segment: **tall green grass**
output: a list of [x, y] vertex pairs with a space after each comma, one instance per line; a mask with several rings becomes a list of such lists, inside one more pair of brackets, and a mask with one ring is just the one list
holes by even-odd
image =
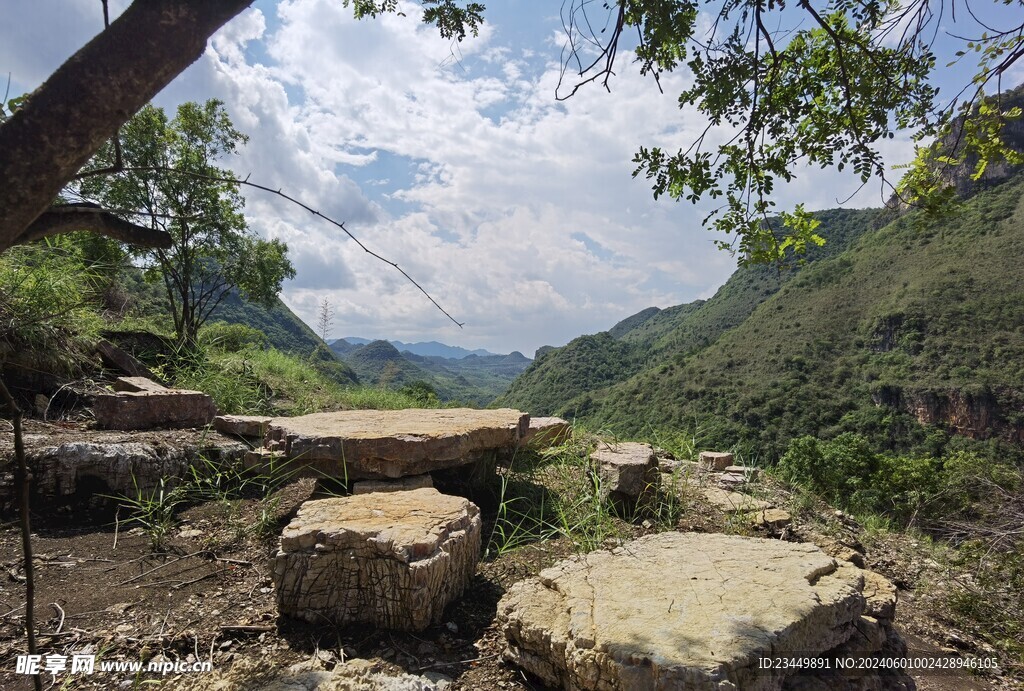
[[284, 415], [299, 415], [323, 411], [349, 409], [394, 409], [426, 407], [421, 399], [399, 392], [374, 387], [341, 385], [323, 372], [309, 359], [276, 350], [247, 346], [235, 352], [227, 352], [211, 347], [176, 364], [173, 380], [176, 386], [204, 391], [211, 396], [222, 413]]

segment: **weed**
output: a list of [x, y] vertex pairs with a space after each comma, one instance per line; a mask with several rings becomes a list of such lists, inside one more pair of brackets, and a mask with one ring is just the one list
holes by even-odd
[[155, 551], [163, 551], [167, 537], [175, 524], [175, 512], [186, 500], [186, 495], [180, 485], [172, 487], [170, 478], [161, 478], [157, 487], [147, 491], [140, 488], [133, 474], [134, 497], [121, 496], [109, 498], [117, 500], [121, 506], [129, 507], [131, 514], [127, 522], [137, 524], [149, 538], [151, 547]]

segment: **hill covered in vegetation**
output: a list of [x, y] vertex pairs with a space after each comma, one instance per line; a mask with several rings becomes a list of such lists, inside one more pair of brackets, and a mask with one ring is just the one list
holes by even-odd
[[788, 270], [765, 267], [740, 268], [711, 300], [636, 315], [603, 334], [582, 337], [539, 358], [499, 401], [541, 414], [563, 414], [634, 435], [646, 430], [694, 429], [723, 445], [744, 444], [777, 459], [791, 440], [804, 434], [828, 437], [854, 430], [888, 446], [921, 442], [927, 424], [976, 439], [1022, 440], [1024, 421], [1019, 412], [1024, 396], [1024, 292], [1016, 269], [1024, 252], [1024, 178], [1018, 176], [968, 199], [956, 213], [930, 223], [913, 214], [898, 217], [884, 211], [832, 211], [819, 214], [827, 244], [809, 255], [806, 265]]

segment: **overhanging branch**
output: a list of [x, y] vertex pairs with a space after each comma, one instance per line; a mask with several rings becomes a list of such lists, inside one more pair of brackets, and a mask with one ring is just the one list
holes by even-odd
[[87, 231], [115, 239], [128, 244], [152, 248], [171, 248], [172, 238], [168, 233], [134, 224], [124, 220], [97, 205], [88, 203], [76, 203], [51, 207], [30, 224], [24, 233], [17, 238], [14, 244], [25, 244], [46, 237], [62, 233], [78, 231]]

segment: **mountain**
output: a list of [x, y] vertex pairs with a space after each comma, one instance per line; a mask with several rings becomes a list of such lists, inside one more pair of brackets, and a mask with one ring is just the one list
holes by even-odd
[[332, 342], [331, 349], [357, 372], [362, 381], [394, 388], [401, 388], [423, 382], [434, 390], [443, 402], [458, 401], [480, 406], [486, 405], [506, 389], [513, 380], [532, 362], [520, 353], [514, 352], [507, 355], [481, 355], [460, 349], [467, 354], [458, 358], [418, 355], [409, 351], [400, 352], [393, 342], [378, 340], [359, 345], [355, 342], [367, 339], [347, 338]]
[[[415, 355], [430, 357], [439, 357], [449, 359], [461, 359], [472, 355], [485, 356], [491, 356], [495, 354], [483, 349], [470, 350], [456, 346], [452, 346], [435, 341], [408, 343], [392, 340], [388, 342], [401, 352], [409, 352]], [[344, 341], [348, 344], [357, 346], [369, 344], [372, 340], [358, 337], [346, 337], [332, 343], [332, 347], [339, 341]]]
[[739, 269], [710, 301], [657, 311], [618, 330], [618, 339], [607, 333], [583, 337], [533, 363], [498, 402], [542, 414], [553, 413], [576, 416], [630, 435], [646, 430], [697, 432], [723, 446], [743, 442], [766, 457], [778, 457], [792, 438], [806, 433], [828, 438], [843, 431], [857, 431], [889, 446], [922, 443], [931, 425], [972, 438], [1024, 441], [1024, 292], [1018, 269], [1024, 259], [1024, 175], [1019, 175], [964, 202], [958, 212], [930, 223], [915, 214], [869, 211], [826, 212], [820, 215], [829, 243], [798, 270], [779, 273], [767, 267]]
[[[521, 408], [536, 414], [558, 414], [571, 417], [588, 415], [592, 404], [592, 394], [633, 377], [646, 369], [696, 353], [713, 343], [724, 333], [742, 323], [759, 305], [777, 292], [783, 284], [799, 273], [801, 265], [784, 269], [762, 266], [741, 267], [711, 299], [661, 309], [649, 308], [623, 320], [607, 332], [579, 337], [563, 347], [545, 350], [495, 403]], [[824, 247], [809, 250], [804, 267], [840, 253], [867, 230], [877, 224], [885, 214], [874, 210], [830, 210], [816, 214], [822, 224], [819, 231], [829, 238]]]

